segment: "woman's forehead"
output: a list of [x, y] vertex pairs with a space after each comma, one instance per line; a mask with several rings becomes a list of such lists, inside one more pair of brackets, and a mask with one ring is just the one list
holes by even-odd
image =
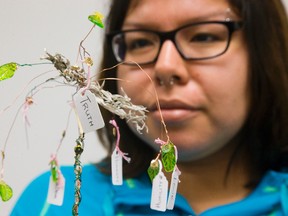
[[224, 20], [227, 18], [236, 19], [235, 14], [231, 11], [227, 0], [162, 0], [132, 0], [131, 4], [126, 17], [124, 21], [124, 28], [135, 27], [144, 27], [149, 24], [152, 29], [154, 24], [157, 29], [160, 24], [163, 26], [165, 25], [170, 26], [173, 28], [178, 25], [181, 25], [193, 22], [211, 20]]

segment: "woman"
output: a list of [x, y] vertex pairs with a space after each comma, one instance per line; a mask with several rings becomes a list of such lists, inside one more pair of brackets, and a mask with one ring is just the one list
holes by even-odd
[[[96, 167], [89, 166], [83, 169], [82, 203], [79, 211], [86, 215], [222, 215], [288, 215], [288, 175], [284, 172], [287, 167], [288, 125], [288, 26], [286, 13], [280, 0], [218, 0], [157, 0], [127, 1], [113, 1], [108, 19], [107, 36], [104, 48], [103, 68], [109, 68], [119, 63], [123, 63], [115, 69], [101, 74], [99, 79], [117, 77], [118, 82], [106, 81], [104, 88], [114, 93], [120, 93], [122, 88], [134, 103], [146, 106], [149, 111], [146, 122], [149, 132], [140, 134], [130, 124], [114, 116], [106, 110], [101, 110], [107, 126], [97, 133], [111, 154], [114, 147], [115, 138], [109, 121], [115, 118], [119, 126], [121, 135], [120, 147], [123, 152], [127, 152], [131, 158], [130, 164], [124, 162], [124, 175], [126, 179], [122, 186], [112, 186], [109, 177], [110, 168], [109, 157]], [[181, 172], [177, 198], [174, 209], [161, 212], [150, 209], [151, 184], [146, 173], [152, 159], [156, 158], [160, 147], [153, 142], [157, 137], [165, 141], [168, 136], [178, 149], [178, 159], [177, 166]], [[74, 195], [67, 188], [63, 207], [38, 208], [49, 215], [64, 215]], [[14, 209], [15, 216], [27, 200], [23, 199], [45, 179], [49, 178], [47, 174], [41, 177], [28, 188]], [[71, 168], [64, 168], [63, 172], [67, 182], [74, 177]], [[154, 87], [158, 95], [161, 111], [157, 109]], [[168, 135], [162, 123], [163, 116]], [[134, 62], [138, 63], [143, 69], [142, 71]]]

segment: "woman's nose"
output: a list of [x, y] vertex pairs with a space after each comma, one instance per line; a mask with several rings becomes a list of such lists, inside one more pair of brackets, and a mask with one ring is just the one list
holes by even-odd
[[160, 50], [160, 52], [154, 67], [155, 72], [155, 76], [156, 82], [160, 85], [166, 84], [164, 85], [180, 84], [182, 85], [189, 81], [189, 75], [188, 71], [186, 67], [186, 60], [183, 59], [172, 41], [168, 40], [163, 43], [163, 44]]

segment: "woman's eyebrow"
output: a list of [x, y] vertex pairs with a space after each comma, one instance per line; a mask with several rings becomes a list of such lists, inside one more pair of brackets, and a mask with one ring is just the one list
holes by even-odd
[[208, 12], [207, 14], [203, 14], [199, 16], [191, 18], [190, 21], [195, 22], [207, 21], [212, 20], [218, 19], [222, 21], [225, 21], [227, 19], [236, 19], [237, 17], [235, 13], [228, 7], [226, 9], [214, 11], [212, 12]]
[[[205, 14], [195, 17], [191, 17], [191, 19], [189, 19], [184, 23], [182, 24], [187, 24], [195, 22], [208, 21], [217, 20], [224, 21], [228, 19], [228, 20], [232, 20], [237, 19], [237, 17], [233, 11], [229, 8], [227, 8], [223, 10], [218, 10], [212, 13], [209, 13]], [[123, 29], [131, 29], [129, 28], [136, 29], [147, 29], [145, 28], [154, 29], [152, 28], [158, 29], [158, 26], [153, 27], [154, 22], [142, 22], [130, 20], [126, 21], [124, 21], [123, 25]]]

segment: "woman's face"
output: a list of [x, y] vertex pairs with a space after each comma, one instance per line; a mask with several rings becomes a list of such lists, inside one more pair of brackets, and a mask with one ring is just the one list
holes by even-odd
[[[194, 160], [202, 158], [214, 153], [226, 145], [235, 137], [245, 122], [247, 115], [249, 95], [248, 82], [248, 55], [241, 29], [233, 33], [229, 49], [222, 55], [212, 59], [197, 61], [187, 61], [181, 57], [174, 44], [170, 40], [166, 40], [162, 46], [157, 61], [153, 64], [143, 67], [145, 73], [137, 67], [124, 65], [119, 66], [117, 77], [124, 81], [118, 81], [118, 91], [121, 87], [135, 104], [145, 105], [149, 111], [147, 121], [149, 133], [140, 134], [135, 132], [139, 137], [158, 150], [159, 146], [153, 142], [157, 138], [167, 140], [162, 124], [160, 112], [155, 108], [156, 104], [155, 87], [160, 103], [161, 110], [168, 132], [169, 138], [177, 147], [179, 155], [179, 160]], [[190, 23], [202, 21], [224, 21], [226, 17], [236, 20], [240, 19], [231, 11], [227, 13], [229, 6], [226, 0], [141, 0], [136, 3], [129, 11], [122, 29], [144, 29], [160, 31], [170, 31]], [[173, 86], [169, 81], [173, 77]], [[147, 78], [147, 74], [154, 82]]]

